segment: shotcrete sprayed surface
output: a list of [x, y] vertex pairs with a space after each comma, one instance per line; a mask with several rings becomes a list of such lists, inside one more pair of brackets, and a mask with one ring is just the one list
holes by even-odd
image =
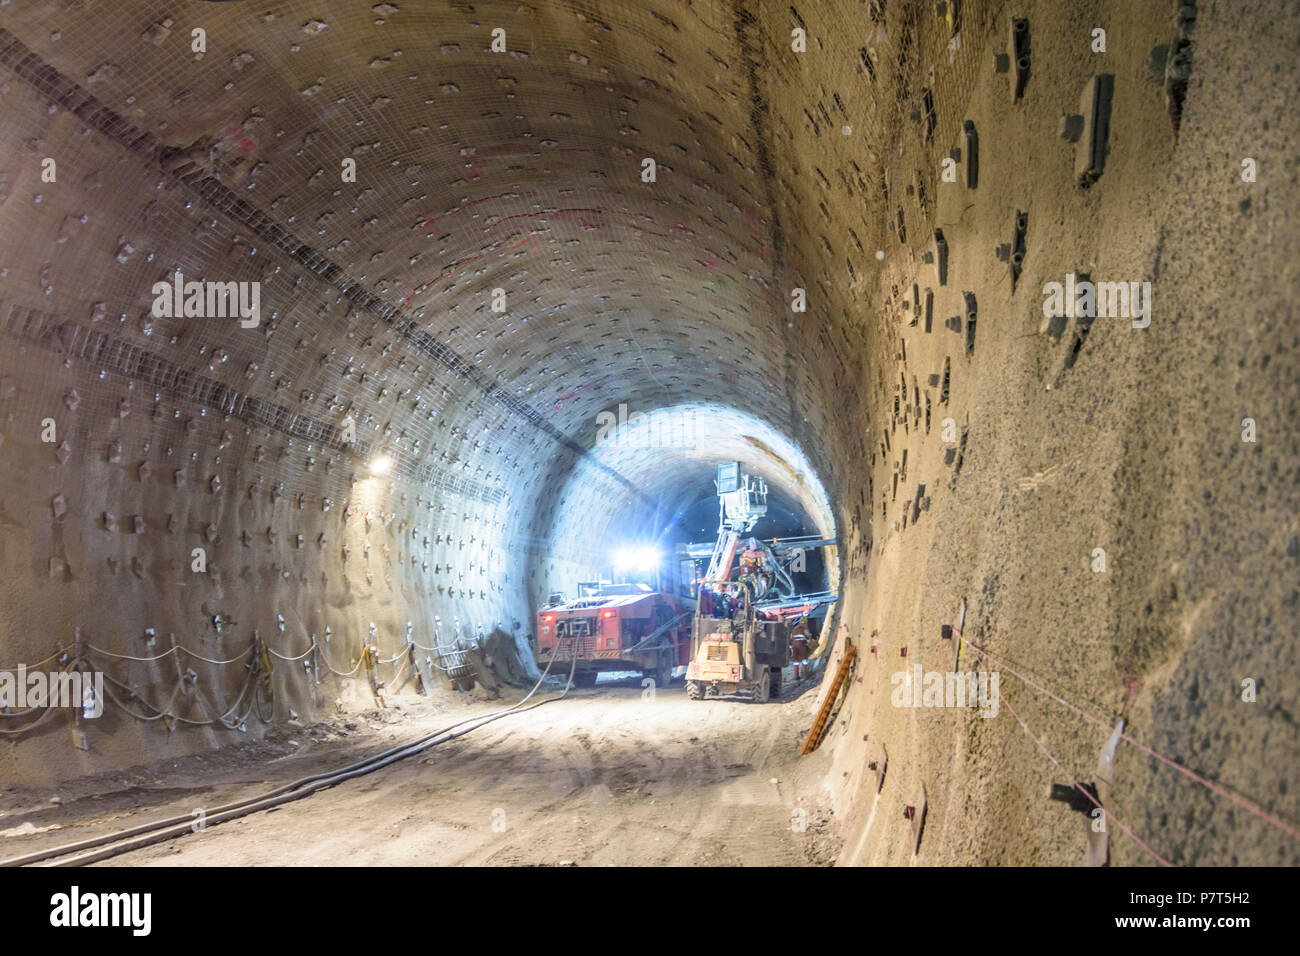
[[[585, 557], [709, 479], [709, 448], [661, 456], [588, 454], [599, 411], [712, 405], [761, 420], [803, 454], [817, 480], [769, 474], [833, 515], [840, 563], [829, 674], [851, 640], [859, 654], [820, 751], [796, 756], [828, 679], [763, 707], [605, 683], [308, 800], [122, 858], [141, 863], [1081, 864], [1088, 821], [1047, 796], [1049, 784], [1089, 780], [1113, 725], [1248, 803], [1244, 807], [1125, 743], [1115, 759], [1110, 846], [1114, 864], [1300, 864], [1300, 843], [1261, 817], [1300, 821], [1297, 628], [1300, 570], [1300, 338], [1296, 122], [1300, 4], [1197, 2], [1191, 79], [1177, 132], [1167, 110], [1161, 55], [1175, 26], [1171, 2], [963, 4], [960, 44], [930, 3], [802, 4], [809, 51], [791, 53], [789, 4], [481, 4], [376, 15], [366, 3], [325, 25], [311, 3], [209, 5], [214, 68], [181, 83], [141, 4], [88, 4], [74, 21], [53, 4], [6, 4], [0, 68], [0, 664], [35, 661], [83, 635], [120, 696], [80, 745], [64, 714], [0, 747], [0, 852], [16, 852], [221, 800], [347, 760], [491, 706], [454, 691], [432, 658], [453, 640], [478, 647], [486, 684], [525, 680], [533, 617], [559, 567], [581, 580]], [[174, 270], [263, 282], [261, 329], [147, 315], [149, 284]], [[1115, 317], [1045, 328], [1044, 285], [1081, 275], [1152, 285], [1150, 326]], [[893, 706], [896, 672], [952, 669], [963, 601], [963, 670], [1000, 672], [998, 713]], [[1115, 77], [1109, 149], [1100, 181], [1081, 190], [1061, 124], [1097, 72]], [[272, 719], [183, 724], [236, 707], [255, 640], [273, 646]], [[1032, 22], [1033, 71], [1019, 103], [993, 65], [1016, 14]], [[979, 130], [979, 186], [941, 180], [967, 119]], [[51, 102], [54, 75], [124, 116], [121, 127]], [[512, 26], [509, 64], [467, 69], [497, 19]], [[1027, 215], [1025, 266], [1016, 283], [997, 248], [1014, 240], [1017, 211]], [[719, 445], [755, 464], [779, 453], [731, 437]], [[925, 788], [926, 812], [918, 854], [906, 812]], [[662, 189], [635, 177], [641, 155], [659, 156]], [[359, 156], [362, 180], [336, 183], [339, 156]], [[355, 413], [359, 443], [345, 446], [332, 429]], [[58, 183], [40, 182], [38, 158], [60, 156]], [[890, 758], [881, 789], [868, 764], [882, 743]], [[933, 259], [935, 228], [948, 244], [944, 282]], [[390, 478], [367, 471], [380, 450], [395, 460]], [[505, 316], [485, 305], [496, 286], [510, 292]], [[809, 312], [789, 311], [794, 287], [807, 292]]]

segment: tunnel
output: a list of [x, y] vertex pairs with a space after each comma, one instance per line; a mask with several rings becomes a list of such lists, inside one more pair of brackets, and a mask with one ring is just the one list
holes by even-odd
[[[1300, 489], [1296, 117], [1300, 7], [1218, 0], [793, 0], [1, 0], [0, 16], [0, 854], [9, 862], [230, 865], [1246, 867], [1300, 863], [1296, 643]], [[701, 569], [724, 532], [722, 465], [763, 484], [766, 508], [736, 553], [816, 552], [768, 632], [810, 619], [808, 645], [765, 670], [763, 692], [693, 700], [704, 655], [741, 624], [701, 610]], [[669, 671], [608, 666], [579, 682], [579, 650], [545, 649], [548, 612], [622, 587], [669, 601], [634, 650], [677, 632]], [[295, 790], [288, 781], [342, 769], [336, 786]]]

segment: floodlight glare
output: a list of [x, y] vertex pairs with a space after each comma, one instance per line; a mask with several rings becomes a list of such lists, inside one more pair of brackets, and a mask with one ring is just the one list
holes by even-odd
[[614, 560], [616, 569], [622, 571], [632, 570], [645, 571], [654, 570], [660, 564], [660, 555], [656, 549], [648, 547], [622, 549], [615, 553]]

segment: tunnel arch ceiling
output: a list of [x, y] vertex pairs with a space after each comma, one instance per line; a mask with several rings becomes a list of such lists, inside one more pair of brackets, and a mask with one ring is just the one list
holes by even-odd
[[[145, 290], [176, 267], [192, 276], [260, 279], [277, 341], [164, 319], [151, 322], [152, 342], [177, 337], [190, 356], [221, 355], [219, 373], [240, 371], [326, 420], [355, 405], [364, 435], [418, 465], [435, 445], [442, 463], [521, 498], [539, 490], [519, 460], [536, 458], [545, 442], [578, 453], [563, 437], [583, 432], [592, 403], [653, 388], [665, 403], [711, 397], [818, 440], [802, 442], [832, 479], [836, 420], [826, 407], [809, 337], [791, 333], [786, 287], [803, 282], [785, 258], [762, 130], [755, 125], [754, 59], [770, 47], [765, 28], [739, 5], [698, 4], [687, 10], [589, 4], [360, 4], [339, 9], [310, 2], [205, 5], [199, 11], [209, 44], [201, 69], [172, 49], [187, 23], [90, 4], [72, 21], [43, 5], [19, 5], [5, 22], [35, 55], [96, 101], [156, 134], [150, 143], [116, 143], [114, 171], [149, 201], [120, 204], [99, 242], [150, 249], [164, 221], [187, 223], [191, 234], [166, 259], [135, 255], [88, 308], [111, 315], [137, 315]], [[498, 24], [507, 31], [508, 54], [488, 55], [489, 31]], [[358, 163], [356, 184], [334, 178], [343, 158]], [[657, 159], [658, 182], [640, 181], [642, 156]], [[133, 52], [84, 67], [92, 55], [110, 49]], [[490, 310], [497, 288], [508, 297], [505, 314]]]
[[[556, 495], [541, 499], [533, 523], [547, 532], [534, 546], [534, 600], [555, 589], [570, 594], [578, 580], [589, 580], [609, 563], [613, 549], [629, 544], [662, 544], [668, 540], [709, 540], [717, 527], [713, 479], [718, 463], [737, 459], [748, 472], [767, 481], [773, 517], [781, 510], [809, 524], [808, 534], [836, 535], [835, 518], [824, 487], [804, 452], [787, 436], [748, 411], [698, 401], [651, 409], [641, 414], [625, 406], [592, 423], [593, 456], [578, 461]], [[704, 495], [714, 501], [711, 523], [703, 535], [677, 524], [679, 517]], [[637, 493], [616, 487], [602, 471], [602, 466], [622, 475], [635, 477]], [[771, 519], [761, 519], [753, 533], [770, 537]], [[833, 562], [830, 566], [832, 586], [839, 576]]]
[[[124, 20], [97, 4], [71, 23], [39, 5], [19, 9], [11, 18], [40, 57], [93, 99], [158, 132], [147, 156], [118, 144], [116, 171], [151, 199], [114, 210], [129, 246], [147, 248], [163, 219], [190, 223], [193, 242], [179, 243], [166, 266], [137, 255], [88, 308], [111, 315], [136, 315], [145, 290], [171, 270], [263, 279], [270, 323], [300, 335], [296, 346], [165, 320], [152, 322], [153, 342], [178, 334], [188, 354], [221, 356], [221, 364], [298, 396], [303, 410], [347, 404], [351, 377], [368, 403], [398, 409], [360, 409], [369, 438], [390, 428], [388, 444], [418, 460], [435, 441], [491, 485], [518, 479], [520, 451], [582, 430], [591, 411], [565, 397], [586, 390], [606, 398], [654, 387], [670, 402], [709, 394], [799, 433], [807, 418], [810, 432], [830, 441], [835, 431], [803, 336], [789, 336], [785, 291], [775, 273], [779, 230], [759, 173], [763, 151], [750, 116], [755, 96], [743, 69], [758, 34], [746, 40], [732, 8], [699, 4], [689, 30], [650, 9], [595, 13], [586, 5], [435, 7], [382, 4], [321, 14], [313, 3], [282, 3], [260, 12], [240, 3], [202, 10], [217, 70], [195, 69], [182, 89], [161, 80], [176, 78], [175, 51], [159, 40], [160, 24], [141, 12]], [[246, 232], [252, 222], [305, 240], [292, 256]], [[478, 52], [495, 21], [513, 38], [510, 55], [491, 60]], [[135, 53], [85, 71], [75, 54], [115, 47]], [[479, 381], [472, 387], [428, 378], [440, 361]], [[343, 156], [358, 161], [356, 185], [335, 183], [332, 166]], [[638, 156], [659, 157], [660, 183], [640, 183]], [[196, 165], [228, 188], [191, 195]], [[505, 315], [490, 312], [494, 288], [512, 300]], [[496, 462], [486, 464], [475, 443], [503, 448]], [[485, 406], [508, 434], [484, 432]], [[160, 156], [165, 174], [157, 181], [149, 164]], [[538, 414], [554, 428], [527, 430]], [[231, 216], [236, 198], [253, 205]], [[804, 443], [818, 457], [824, 441]], [[705, 364], [732, 365], [723, 376]], [[549, 66], [567, 63], [562, 79]]]

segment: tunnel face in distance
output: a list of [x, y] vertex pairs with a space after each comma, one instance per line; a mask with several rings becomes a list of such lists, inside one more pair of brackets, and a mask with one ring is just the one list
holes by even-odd
[[[677, 543], [713, 541], [718, 531], [718, 501], [714, 480], [719, 463], [738, 460], [745, 471], [768, 482], [768, 517], [760, 520], [751, 533], [759, 538], [805, 534], [834, 537], [835, 525], [825, 491], [803, 452], [781, 433], [748, 412], [705, 403], [688, 403], [639, 413], [624, 406], [597, 414], [593, 427], [593, 461], [581, 461], [565, 481], [553, 510], [539, 514], [539, 525], [551, 522], [546, 553], [539, 565], [537, 599], [554, 590], [572, 594], [578, 581], [598, 580], [618, 550], [643, 546], [655, 547], [667, 557]], [[608, 480], [605, 467], [623, 475], [637, 475], [639, 494], [630, 495]]]

